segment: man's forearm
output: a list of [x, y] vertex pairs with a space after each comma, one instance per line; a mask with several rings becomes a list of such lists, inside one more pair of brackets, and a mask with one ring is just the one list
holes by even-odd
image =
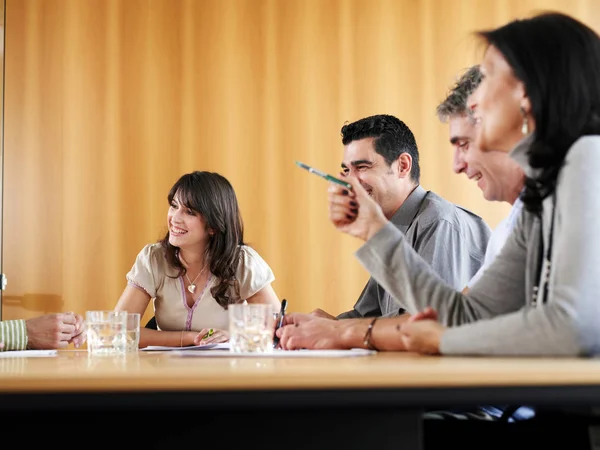
[[25, 320], [9, 320], [0, 322], [0, 341], [5, 345], [0, 350], [0, 351], [21, 350], [26, 350], [28, 341]]

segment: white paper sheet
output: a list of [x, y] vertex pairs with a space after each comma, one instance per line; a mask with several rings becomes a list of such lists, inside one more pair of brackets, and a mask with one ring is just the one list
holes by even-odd
[[57, 350], [24, 350], [22, 351], [8, 351], [0, 352], [0, 358], [13, 358], [17, 357], [21, 358], [25, 357], [49, 357], [57, 355]]
[[243, 357], [276, 358], [332, 358], [366, 356], [373, 355], [378, 352], [359, 348], [346, 350], [292, 350], [288, 351], [284, 350], [274, 350], [268, 353], [233, 353], [227, 350], [214, 350], [206, 352], [196, 352], [174, 351], [172, 356], [182, 356], [186, 357], [190, 356], [207, 357], [229, 357], [234, 358]]
[[215, 350], [229, 350], [229, 343], [223, 343], [219, 344], [210, 344], [199, 346], [193, 346], [183, 347], [175, 346], [177, 347], [161, 346], [151, 346], [145, 347], [140, 349], [140, 351], [175, 351], [187, 352], [192, 351]]

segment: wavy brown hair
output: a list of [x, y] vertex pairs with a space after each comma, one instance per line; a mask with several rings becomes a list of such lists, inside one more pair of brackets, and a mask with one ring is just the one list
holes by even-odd
[[[198, 213], [204, 218], [207, 228], [215, 232], [209, 239], [207, 250], [210, 271], [219, 281], [211, 290], [212, 296], [216, 299], [217, 303], [226, 309], [229, 304], [237, 302], [240, 298], [230, 298], [230, 287], [239, 292], [237, 281], [235, 275], [240, 259], [240, 246], [245, 245], [243, 237], [243, 224], [235, 192], [229, 181], [218, 173], [202, 171], [196, 171], [184, 175], [174, 184], [168, 195], [168, 203], [171, 204], [176, 195], [182, 205]], [[178, 271], [176, 277], [185, 276], [186, 270], [178, 256], [179, 248], [169, 244], [169, 230], [167, 233], [160, 242], [165, 251], [168, 264]]]

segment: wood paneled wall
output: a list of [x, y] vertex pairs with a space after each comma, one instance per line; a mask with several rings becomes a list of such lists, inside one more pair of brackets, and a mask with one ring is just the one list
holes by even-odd
[[336, 0], [7, 0], [6, 40], [3, 268], [9, 279], [3, 302], [4, 318], [26, 317], [49, 311], [112, 308], [125, 285], [125, 276], [142, 245], [156, 240], [166, 231], [167, 191], [180, 175], [197, 169], [219, 171], [236, 187], [246, 226], [246, 238], [271, 265], [277, 278], [274, 286], [279, 296], [289, 298], [291, 311], [309, 311], [319, 306], [336, 314], [351, 307], [368, 277], [353, 255], [360, 242], [335, 231], [327, 219], [326, 182], [294, 167], [296, 159], [336, 174], [341, 158], [340, 127], [345, 123], [375, 113], [394, 113], [413, 129], [420, 147], [423, 186], [479, 213], [493, 227], [508, 213], [509, 205], [486, 203], [475, 185], [452, 173], [447, 127], [436, 120], [435, 108], [458, 72], [478, 61], [482, 51], [470, 33], [540, 10], [553, 9], [571, 13], [597, 29], [600, 25], [600, 3], [593, 0]]

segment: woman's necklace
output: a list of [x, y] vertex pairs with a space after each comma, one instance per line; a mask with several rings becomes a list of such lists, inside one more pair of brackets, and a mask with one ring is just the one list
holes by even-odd
[[[187, 274], [187, 269], [185, 275], [189, 283], [187, 290], [192, 294], [194, 294], [197, 286], [196, 286], [195, 282], [198, 278], [204, 271], [206, 267], [206, 260], [201, 270], [194, 279], [195, 280], [191, 281]], [[182, 258], [181, 255], [178, 255], [181, 261]]]
[[187, 274], [187, 271], [185, 275], [189, 283], [189, 284], [187, 288], [190, 293], [194, 294], [196, 289], [195, 281], [197, 280], [200, 275], [204, 272], [206, 266], [206, 262], [202, 269], [199, 273], [194, 279], [193, 281], [190, 281], [190, 279]]

